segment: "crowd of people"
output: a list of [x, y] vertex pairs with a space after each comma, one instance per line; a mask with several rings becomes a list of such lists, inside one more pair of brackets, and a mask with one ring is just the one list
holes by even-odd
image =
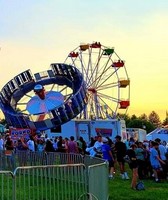
[[129, 166], [132, 171], [132, 175], [131, 188], [136, 191], [136, 185], [139, 180], [149, 179], [153, 179], [157, 184], [161, 180], [168, 180], [168, 149], [166, 145], [165, 141], [162, 141], [158, 138], [153, 141], [149, 141], [145, 140], [143, 142], [139, 141], [135, 141], [131, 138], [125, 142], [121, 141], [121, 136], [117, 135], [114, 142], [109, 138], [105, 138], [97, 135], [97, 141], [90, 147], [86, 149], [90, 154], [92, 156], [99, 156], [102, 152], [102, 158], [109, 162], [109, 178], [112, 179], [114, 178], [116, 163], [118, 163], [120, 173], [122, 179], [129, 179], [128, 175], [125, 169], [125, 163], [127, 162]]
[[83, 155], [87, 154], [93, 157], [98, 157], [102, 158], [108, 162], [109, 168], [109, 179], [114, 179], [116, 169], [118, 165], [122, 180], [123, 179], [129, 179], [128, 173], [125, 168], [126, 161], [132, 171], [132, 177], [131, 188], [135, 189], [138, 180], [153, 178], [157, 183], [162, 179], [167, 179], [168, 175], [168, 152], [165, 145], [162, 144], [160, 139], [158, 138], [154, 141], [135, 141], [131, 137], [127, 142], [123, 142], [121, 136], [117, 135], [114, 142], [108, 137], [103, 137], [99, 135], [91, 139], [89, 143], [86, 143], [82, 136], [75, 140], [74, 136], [67, 138], [63, 138], [60, 136], [53, 139], [47, 138], [47, 135], [45, 138], [29, 136], [31, 137], [27, 140], [24, 138], [19, 138], [14, 143], [9, 134], [0, 137], [0, 150], [5, 150], [6, 154], [10, 155], [10, 152], [17, 151], [17, 150], [21, 151], [44, 152], [51, 152], [74, 153], [78, 153]]
[[137, 177], [141, 180], [149, 178], [153, 178], [156, 183], [159, 183], [161, 179], [166, 180], [167, 180], [168, 176], [168, 150], [165, 144], [166, 143], [162, 144], [160, 139], [158, 138], [153, 141], [135, 142], [131, 144], [129, 149], [127, 153], [130, 159], [129, 165], [132, 170], [132, 188], [136, 190]]
[[[21, 155], [29, 155], [28, 152], [40, 152], [38, 153], [45, 152], [47, 153], [50, 152], [73, 153], [76, 154], [80, 153], [81, 154], [85, 154], [86, 144], [86, 143], [81, 136], [76, 142], [74, 136], [72, 136], [69, 138], [62, 138], [62, 136], [56, 137], [53, 139], [47, 137], [40, 137], [37, 135], [26, 137], [18, 137], [12, 138], [10, 134], [8, 133], [6, 134], [0, 135], [0, 150], [3, 154], [3, 151], [7, 157], [7, 164], [9, 169], [14, 170], [15, 168], [15, 153], [24, 153]], [[21, 163], [23, 164], [23, 160], [22, 159]]]
[[86, 144], [86, 143], [81, 136], [76, 142], [74, 136], [70, 136], [70, 138], [62, 138], [62, 136], [56, 137], [53, 139], [47, 137], [47, 135], [44, 139], [44, 137], [31, 136], [27, 139], [28, 138], [21, 137], [17, 139], [13, 140], [9, 134], [5, 134], [7, 135], [0, 135], [0, 150], [11, 151], [16, 152], [17, 150], [22, 151], [26, 151], [28, 150], [34, 152], [55, 152], [72, 153], [76, 153], [85, 154]]

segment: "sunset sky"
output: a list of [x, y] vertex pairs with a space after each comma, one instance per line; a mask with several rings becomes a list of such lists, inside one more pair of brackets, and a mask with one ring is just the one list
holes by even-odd
[[12, 78], [23, 71], [29, 69], [34, 73], [48, 69], [50, 64], [54, 62], [63, 62], [70, 50], [72, 50], [81, 43], [91, 43], [94, 41], [100, 41], [103, 45], [115, 47], [117, 54], [127, 63], [125, 63], [131, 83], [130, 92], [131, 90], [130, 106], [128, 112], [129, 115], [134, 114], [138, 116], [144, 113], [148, 114], [154, 110], [160, 117], [162, 121], [166, 116], [166, 109], [168, 112], [168, 30], [167, 26], [168, 22], [168, 0], [84, 0], [11, 0], [0, 0], [0, 78], [0, 89]]

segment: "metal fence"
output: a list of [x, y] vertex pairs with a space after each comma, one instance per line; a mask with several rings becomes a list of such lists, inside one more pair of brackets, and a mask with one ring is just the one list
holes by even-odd
[[[83, 156], [79, 154], [51, 153], [43, 153], [39, 154], [38, 152], [18, 152], [9, 156], [4, 154], [1, 151], [0, 155], [0, 165], [1, 169], [7, 169], [11, 168], [12, 171], [0, 171], [0, 192], [2, 200], [49, 200], [108, 200], [108, 167], [104, 160], [97, 158], [90, 158], [90, 156]], [[17, 167], [13, 170], [12, 169], [13, 167]]]
[[108, 198], [108, 183], [107, 179], [108, 175], [108, 167], [106, 163], [103, 163], [94, 165], [88, 167], [88, 174], [87, 174], [89, 178], [88, 179], [88, 189], [89, 193], [94, 194], [94, 196], [101, 200], [107, 200]]
[[74, 164], [83, 163], [84, 158], [83, 157], [81, 154], [73, 154], [54, 152], [41, 152], [21, 151], [13, 152], [10, 154], [6, 154], [6, 152], [4, 151], [0, 151], [0, 170], [9, 170], [14, 171], [16, 167], [25, 166], [30, 166], [49, 165], [68, 164]]
[[12, 194], [14, 193], [13, 183], [14, 177], [13, 173], [9, 171], [0, 171], [0, 199], [3, 200], [13, 200]]

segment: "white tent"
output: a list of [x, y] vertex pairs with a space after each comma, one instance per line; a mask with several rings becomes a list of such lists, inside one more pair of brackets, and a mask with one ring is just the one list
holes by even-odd
[[156, 129], [150, 133], [149, 134], [148, 133], [146, 137], [148, 141], [151, 140], [155, 140], [157, 138], [161, 139], [161, 141], [165, 141], [168, 142], [168, 129], [166, 128], [158, 128]]

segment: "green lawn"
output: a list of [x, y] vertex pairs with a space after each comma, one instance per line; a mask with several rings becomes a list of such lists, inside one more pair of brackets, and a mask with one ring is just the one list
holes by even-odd
[[[109, 180], [109, 200], [151, 200], [168, 200], [168, 180], [161, 181], [161, 183], [156, 183], [152, 180], [144, 180], [145, 190], [143, 191], [137, 191], [133, 190], [130, 188], [131, 182], [131, 180], [122, 180], [118, 171], [116, 171], [115, 177], [113, 180]], [[129, 172], [129, 177], [131, 178], [131, 174], [130, 169]]]
[[[31, 177], [27, 176], [28, 173], [25, 173], [25, 175], [17, 176], [16, 179], [16, 199], [22, 200], [25, 199], [41, 199], [45, 200], [52, 199], [62, 199], [73, 200], [81, 194], [83, 193], [83, 190], [80, 191], [80, 187], [76, 187], [76, 183], [72, 184], [73, 182], [69, 177], [65, 183], [60, 180], [55, 182], [54, 176], [48, 177], [43, 175], [39, 180], [39, 173], [43, 174], [44, 170], [41, 171], [32, 175], [30, 172]], [[130, 188], [131, 182], [131, 172], [128, 167], [128, 165], [126, 165], [129, 174], [130, 180], [122, 180], [119, 173], [118, 166], [116, 166], [116, 172], [114, 180], [109, 180], [109, 200], [168, 200], [168, 180], [161, 181], [161, 183], [156, 183], [152, 180], [144, 180], [145, 190], [143, 191], [135, 191]], [[8, 175], [4, 174], [1, 178], [0, 185], [0, 199], [12, 199], [13, 192], [12, 191], [12, 177]], [[99, 200], [105, 200], [104, 198]], [[96, 176], [95, 179], [96, 182]], [[63, 178], [63, 173], [62, 176]]]

